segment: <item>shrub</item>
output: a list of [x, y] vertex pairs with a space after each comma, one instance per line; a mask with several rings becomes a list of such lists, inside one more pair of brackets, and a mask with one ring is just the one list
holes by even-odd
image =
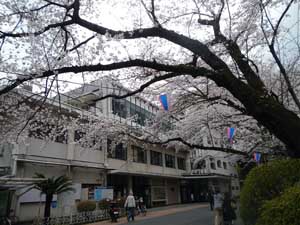
[[110, 200], [108, 199], [103, 199], [99, 201], [98, 204], [99, 209], [108, 209], [110, 205]]
[[82, 201], [77, 204], [77, 211], [80, 212], [94, 211], [96, 208], [96, 203], [95, 201], [85, 200], [86, 201]]
[[285, 160], [273, 161], [267, 164], [259, 166], [251, 170], [246, 179], [243, 186], [240, 197], [241, 205], [241, 216], [245, 224], [246, 225], [251, 225], [255, 224], [259, 215], [259, 210], [264, 202], [265, 201], [277, 197], [287, 188], [293, 186], [296, 182], [300, 180], [300, 160], [293, 159], [291, 160]]
[[281, 196], [274, 199], [270, 200], [263, 204], [257, 225], [271, 225], [269, 224], [276, 225], [299, 225], [300, 217], [300, 186], [295, 186], [285, 190]]

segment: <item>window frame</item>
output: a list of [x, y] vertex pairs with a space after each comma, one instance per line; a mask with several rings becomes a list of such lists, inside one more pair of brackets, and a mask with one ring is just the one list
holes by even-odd
[[[163, 166], [163, 164], [162, 153], [160, 152], [151, 150], [150, 153], [150, 164], [152, 165], [159, 166]], [[154, 157], [158, 157], [159, 158], [154, 158]]]
[[133, 156], [133, 162], [139, 163], [143, 163], [146, 164], [147, 162], [147, 150], [143, 148], [139, 147], [135, 145], [131, 145]]
[[166, 154], [165, 155], [165, 166], [169, 168], [176, 168], [175, 161], [175, 157], [174, 155]]

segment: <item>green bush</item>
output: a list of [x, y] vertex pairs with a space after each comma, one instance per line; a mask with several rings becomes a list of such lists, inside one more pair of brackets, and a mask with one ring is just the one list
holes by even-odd
[[264, 201], [272, 199], [279, 196], [285, 189], [292, 186], [300, 180], [300, 160], [294, 159], [289, 160], [285, 160], [273, 161], [267, 164], [259, 166], [251, 170], [247, 176], [242, 189], [240, 197], [241, 205], [241, 216], [245, 224], [246, 225], [254, 225], [256, 222], [259, 215], [259, 209], [263, 206]]
[[99, 201], [98, 204], [99, 209], [108, 209], [110, 205], [110, 200], [108, 199], [103, 199]]
[[257, 225], [299, 225], [300, 221], [300, 186], [295, 186], [285, 190], [281, 196], [274, 199], [270, 200], [263, 204], [258, 221]]
[[96, 203], [95, 201], [85, 200], [86, 201], [82, 201], [77, 204], [77, 211], [80, 212], [94, 211], [96, 208]]

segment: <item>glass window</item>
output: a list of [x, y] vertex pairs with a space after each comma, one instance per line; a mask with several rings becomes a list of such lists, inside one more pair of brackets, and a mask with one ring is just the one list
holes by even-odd
[[162, 166], [162, 153], [154, 151], [152, 151], [150, 152], [151, 160], [151, 164], [154, 165]]
[[204, 160], [202, 160], [197, 163], [199, 164], [197, 164], [195, 169], [205, 169], [206, 167], [206, 161]]
[[223, 162], [223, 168], [226, 169], [227, 169], [227, 163], [225, 162]]
[[133, 156], [133, 161], [136, 162], [143, 163], [147, 163], [147, 151], [144, 149], [140, 147], [133, 145], [132, 144]]
[[165, 154], [165, 159], [166, 167], [173, 168], [175, 168], [175, 156], [167, 154]]
[[217, 164], [218, 168], [222, 168], [221, 161], [219, 160], [217, 160]]
[[112, 141], [109, 138], [107, 141], [107, 153], [109, 158], [119, 159], [122, 160], [127, 160], [127, 149], [125, 144], [121, 143], [120, 143], [113, 145]]
[[113, 114], [117, 115], [123, 118], [126, 118], [127, 116], [127, 110], [125, 102], [125, 100], [121, 99], [112, 99], [112, 110]]
[[210, 165], [211, 169], [215, 170], [216, 168], [216, 166], [214, 162], [211, 162]]
[[185, 159], [183, 158], [178, 157], [177, 160], [178, 169], [185, 170]]
[[[151, 119], [152, 117], [153, 119], [153, 114], [145, 109], [125, 99], [112, 99], [112, 113], [119, 116], [123, 118], [132, 117], [136, 116], [136, 122], [141, 125], [145, 125], [146, 121]], [[133, 99], [135, 99], [135, 103], [137, 103], [136, 98]]]

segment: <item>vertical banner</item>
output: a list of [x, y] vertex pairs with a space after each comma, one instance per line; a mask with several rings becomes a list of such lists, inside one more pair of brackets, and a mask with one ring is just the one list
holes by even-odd
[[235, 128], [230, 127], [228, 128], [227, 129], [227, 133], [228, 139], [231, 144], [233, 143], [233, 138], [235, 134]]
[[161, 94], [159, 97], [159, 99], [164, 110], [167, 111], [169, 110], [169, 108], [167, 96], [166, 94]]
[[257, 152], [255, 152], [253, 156], [254, 160], [258, 163], [260, 162], [261, 158], [261, 153]]

